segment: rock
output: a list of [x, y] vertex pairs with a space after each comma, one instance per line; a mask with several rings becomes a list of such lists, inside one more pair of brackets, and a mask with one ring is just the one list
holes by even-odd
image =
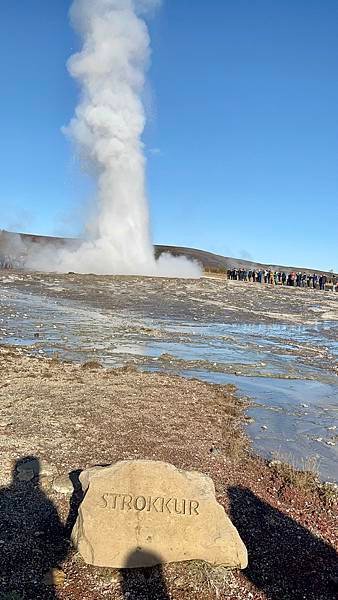
[[61, 494], [66, 495], [72, 495], [74, 490], [74, 487], [72, 482], [69, 476], [69, 474], [65, 475], [63, 475], [56, 478], [54, 481], [52, 486], [54, 491]]
[[195, 559], [236, 568], [245, 568], [247, 564], [247, 551], [237, 531], [215, 498], [215, 488], [211, 479], [201, 473], [181, 471], [169, 464], [153, 461], [130, 461], [119, 462], [109, 467], [95, 467], [81, 473], [80, 480], [85, 497], [80, 506], [77, 520], [72, 533], [72, 541], [86, 562], [99, 567], [125, 568], [144, 567], [162, 563], [184, 561]]
[[12, 425], [12, 421], [10, 420], [0, 420], [0, 429], [5, 429], [11, 426]]
[[123, 576], [118, 570], [117, 572], [112, 574], [111, 579], [110, 578], [111, 583], [116, 584], [121, 584], [123, 581]]
[[216, 456], [221, 454], [222, 452], [223, 451], [219, 448], [217, 447], [213, 447], [209, 449], [211, 454]]
[[41, 490], [45, 492], [49, 492], [51, 488], [53, 480], [53, 478], [49, 477], [42, 477], [39, 481], [39, 486]]
[[179, 576], [175, 578], [174, 582], [175, 586], [181, 588], [186, 586], [186, 580], [183, 576]]
[[65, 579], [65, 574], [61, 569], [53, 568], [47, 573], [45, 575], [43, 579], [43, 583], [48, 586], [52, 586], [61, 587], [64, 585]]

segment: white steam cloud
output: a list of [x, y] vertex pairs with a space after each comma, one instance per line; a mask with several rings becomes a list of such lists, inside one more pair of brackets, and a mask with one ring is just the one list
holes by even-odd
[[88, 224], [88, 230], [92, 232], [92, 238], [82, 243], [79, 248], [30, 254], [29, 267], [61, 271], [90, 272], [104, 274], [133, 274], [186, 277], [198, 277], [201, 273], [199, 266], [186, 259], [163, 255], [155, 262], [150, 233], [148, 204], [145, 188], [145, 160], [141, 138], [145, 125], [145, 113], [142, 100], [146, 72], [150, 59], [150, 41], [147, 26], [142, 17], [158, 5], [157, 0], [74, 0], [70, 13], [72, 24], [83, 40], [83, 49], [70, 58], [68, 65], [69, 72], [81, 85], [81, 98], [73, 119], [65, 131], [74, 142], [82, 161], [97, 180], [97, 208], [95, 221]]

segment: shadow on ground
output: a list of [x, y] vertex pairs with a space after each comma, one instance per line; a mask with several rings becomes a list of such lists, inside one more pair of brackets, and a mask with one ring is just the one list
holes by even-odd
[[308, 530], [278, 510], [261, 500], [247, 488], [233, 487], [228, 490], [230, 502], [230, 516], [247, 548], [249, 557], [249, 566], [244, 572], [245, 576], [260, 590], [264, 591], [269, 600], [336, 600], [338, 589], [338, 557], [333, 547], [315, 536]]
[[40, 462], [35, 456], [28, 456], [17, 461], [13, 469], [11, 483], [8, 487], [0, 489], [0, 598], [33, 598], [37, 600], [51, 600], [56, 597], [53, 585], [46, 585], [45, 578], [50, 569], [57, 568], [67, 555], [69, 545], [66, 539], [64, 530], [55, 507], [40, 487]]
[[[336, 600], [338, 588], [338, 557], [334, 549], [295, 521], [260, 499], [247, 488], [231, 487], [229, 493], [231, 518], [248, 549], [249, 565], [243, 575], [270, 600]], [[74, 492], [65, 528], [61, 523], [56, 508], [40, 487], [40, 461], [32, 455], [18, 460], [13, 468], [11, 485], [0, 490], [0, 600], [6, 598], [44, 600], [52, 600], [58, 598], [52, 585], [47, 585], [45, 577], [50, 570], [59, 567], [68, 555], [70, 533], [76, 518], [82, 495], [77, 472], [72, 473]], [[123, 598], [131, 600], [170, 600], [161, 565], [161, 558], [153, 553], [136, 549], [128, 557], [125, 568], [121, 570]], [[138, 569], [139, 564], [148, 565]]]
[[[122, 576], [122, 591], [124, 599], [151, 600], [169, 600], [169, 596], [163, 574], [160, 557], [154, 553], [143, 550], [136, 549], [131, 553], [127, 559], [125, 567], [121, 572]], [[150, 566], [142, 568], [135, 568], [140, 562]]]

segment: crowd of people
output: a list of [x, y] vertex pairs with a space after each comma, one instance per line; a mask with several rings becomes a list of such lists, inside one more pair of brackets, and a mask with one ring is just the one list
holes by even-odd
[[0, 255], [0, 269], [11, 269], [15, 266], [12, 259], [9, 256], [5, 255]]
[[267, 269], [254, 270], [249, 270], [242, 268], [232, 268], [227, 271], [227, 275], [228, 279], [235, 281], [253, 282], [294, 287], [318, 289], [325, 290], [328, 286], [334, 290], [332, 291], [338, 291], [338, 280], [337, 276], [333, 274], [329, 276], [322, 274], [291, 271], [291, 272], [267, 270]]

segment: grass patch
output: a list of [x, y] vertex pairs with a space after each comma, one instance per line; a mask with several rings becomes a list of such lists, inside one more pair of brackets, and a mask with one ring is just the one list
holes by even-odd
[[318, 487], [319, 483], [318, 472], [318, 462], [315, 457], [311, 457], [303, 461], [302, 468], [300, 469], [295, 467], [294, 461], [291, 456], [287, 461], [280, 459], [278, 454], [276, 458], [268, 464], [275, 474], [282, 478], [287, 485], [292, 486], [304, 491], [310, 491]]
[[121, 373], [135, 373], [137, 372], [137, 368], [136, 367], [133, 363], [129, 362], [123, 366], [113, 370], [115, 375], [119, 375]]
[[244, 410], [248, 403], [235, 395], [236, 388], [232, 386], [228, 386], [224, 393], [220, 403], [220, 409], [222, 416], [222, 421], [221, 425], [222, 429], [222, 445], [225, 455], [234, 462], [240, 461], [248, 448], [248, 439], [243, 430], [243, 424], [245, 419]]
[[202, 561], [190, 561], [187, 565], [186, 574], [188, 587], [193, 582], [194, 587], [205, 590], [211, 591], [218, 598], [225, 597], [224, 595], [228, 587], [231, 576], [230, 570], [224, 566], [215, 566]]
[[53, 353], [50, 360], [50, 364], [53, 366], [59, 365], [61, 362], [59, 354], [60, 353], [54, 352]]
[[94, 360], [90, 361], [88, 361], [82, 364], [82, 369], [87, 370], [92, 370], [101, 369], [102, 367], [102, 366], [98, 361]]
[[338, 502], [338, 485], [330, 482], [326, 482], [319, 486], [319, 495], [324, 505], [329, 508], [335, 506]]
[[52, 378], [53, 376], [53, 374], [48, 371], [44, 371], [42, 374], [42, 377], [48, 379]]
[[223, 420], [223, 427], [222, 436], [223, 440], [222, 444], [226, 457], [230, 459], [234, 462], [240, 461], [243, 457], [248, 447], [248, 440], [241, 429], [234, 422], [234, 417], [226, 417], [228, 418]]

